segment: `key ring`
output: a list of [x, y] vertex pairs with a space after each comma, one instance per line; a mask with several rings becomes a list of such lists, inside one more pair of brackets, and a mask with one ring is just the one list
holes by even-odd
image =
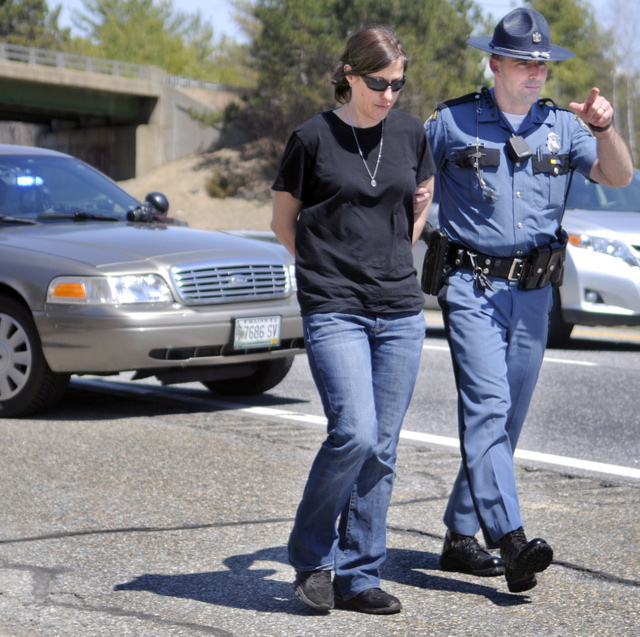
[[488, 287], [491, 291], [495, 291], [490, 281], [487, 277], [483, 269], [476, 261], [477, 253], [468, 250], [467, 253], [471, 262], [472, 268], [472, 276], [474, 277], [476, 285], [479, 290], [484, 291]]

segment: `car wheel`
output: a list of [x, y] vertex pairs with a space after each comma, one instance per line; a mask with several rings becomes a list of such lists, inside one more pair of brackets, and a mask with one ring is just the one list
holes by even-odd
[[549, 329], [547, 343], [547, 347], [554, 348], [562, 348], [568, 344], [574, 324], [566, 322], [562, 316], [560, 296], [558, 289], [553, 289], [554, 301], [552, 309], [549, 315]]
[[31, 314], [21, 303], [9, 297], [1, 296], [0, 301], [0, 417], [5, 418], [26, 416], [45, 410], [57, 402], [64, 392], [68, 384], [69, 375], [53, 373], [47, 364], [43, 355], [39, 337]]
[[223, 395], [253, 395], [265, 392], [279, 384], [286, 376], [289, 371], [294, 360], [294, 357], [285, 357], [268, 361], [264, 361], [256, 363], [256, 371], [247, 376], [222, 380], [203, 382], [204, 386], [211, 391]]

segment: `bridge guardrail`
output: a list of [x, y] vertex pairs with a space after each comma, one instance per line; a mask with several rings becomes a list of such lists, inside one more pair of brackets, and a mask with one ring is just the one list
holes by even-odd
[[[0, 60], [5, 60], [58, 68], [105, 74], [131, 79], [148, 80], [158, 79], [158, 72], [154, 73], [154, 67], [80, 55], [17, 45], [0, 42]], [[182, 77], [164, 73], [164, 81], [170, 86], [216, 90], [224, 88], [221, 84]]]
[[142, 65], [90, 57], [73, 54], [16, 45], [0, 42], [0, 58], [5, 60], [65, 69], [77, 70], [143, 80], [150, 79], [151, 75], [149, 67]]

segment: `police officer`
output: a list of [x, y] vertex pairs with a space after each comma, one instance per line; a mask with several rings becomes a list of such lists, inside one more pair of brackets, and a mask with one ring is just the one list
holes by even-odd
[[[634, 172], [629, 152], [613, 126], [613, 107], [594, 87], [584, 102], [570, 104], [571, 111], [558, 108], [551, 100], [539, 98], [547, 77], [547, 63], [572, 58], [573, 52], [551, 43], [548, 23], [538, 11], [519, 7], [505, 16], [496, 27], [492, 37], [471, 37], [469, 45], [492, 54], [489, 62], [496, 86], [441, 104], [424, 126], [438, 169], [441, 193], [439, 224], [450, 240], [449, 274], [439, 295], [452, 357], [459, 399], [459, 427], [462, 461], [444, 516], [447, 531], [440, 563], [442, 568], [485, 576], [505, 574], [510, 592], [523, 592], [536, 586], [536, 574], [548, 568], [554, 552], [542, 538], [527, 541], [522, 525], [513, 465], [513, 455], [538, 377], [546, 343], [553, 282], [560, 283], [565, 247], [560, 225], [570, 173], [575, 170], [597, 182], [614, 187], [628, 185]], [[500, 558], [482, 549], [474, 535], [481, 529], [488, 548], [500, 548]]]

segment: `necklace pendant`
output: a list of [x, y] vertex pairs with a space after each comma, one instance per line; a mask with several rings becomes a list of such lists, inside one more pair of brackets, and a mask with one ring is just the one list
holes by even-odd
[[380, 138], [378, 155], [375, 167], [373, 173], [370, 171], [361, 148], [354, 128], [349, 115], [348, 111], [346, 111], [346, 115], [349, 121], [360, 157], [363, 163], [367, 173], [370, 178], [370, 183], [373, 188], [377, 187], [377, 182], [375, 178], [380, 163], [382, 151], [385, 122], [384, 118], [382, 121], [381, 134]]

